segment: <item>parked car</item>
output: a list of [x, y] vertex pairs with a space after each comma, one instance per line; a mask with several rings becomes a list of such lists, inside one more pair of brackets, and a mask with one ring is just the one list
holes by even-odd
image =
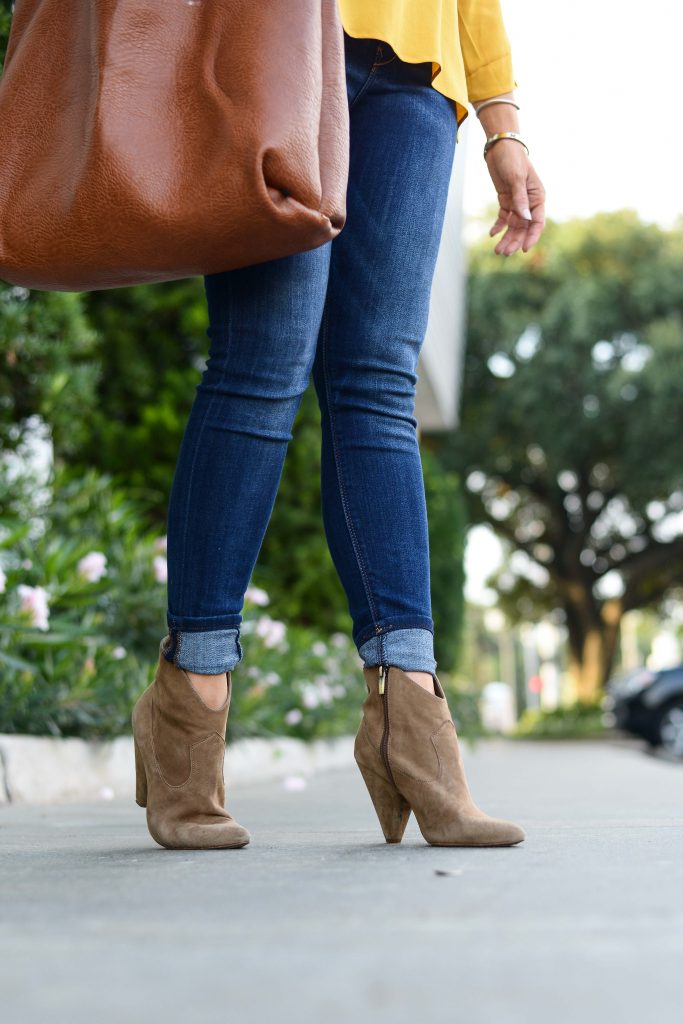
[[642, 668], [608, 681], [603, 705], [604, 710], [613, 717], [613, 723], [617, 728], [644, 738], [653, 746], [660, 746], [675, 757], [683, 759], [683, 664], [674, 668], [657, 671]]

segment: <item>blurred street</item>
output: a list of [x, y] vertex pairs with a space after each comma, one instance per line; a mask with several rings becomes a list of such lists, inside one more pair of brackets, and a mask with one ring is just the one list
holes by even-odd
[[435, 849], [425, 845], [412, 821], [401, 847], [385, 845], [356, 767], [313, 777], [301, 790], [278, 783], [253, 785], [229, 796], [231, 811], [252, 831], [252, 845], [244, 850], [208, 853], [164, 852], [148, 838], [141, 809], [126, 803], [1, 808], [0, 980], [3, 1018], [8, 1024], [42, 1022], [194, 1021], [363, 1022], [465, 1021], [486, 1024], [653, 1019], [681, 1005], [683, 948], [683, 766], [645, 754], [636, 741], [510, 742], [499, 740], [463, 748], [473, 794], [486, 811], [519, 821], [527, 831], [527, 843], [512, 849]]

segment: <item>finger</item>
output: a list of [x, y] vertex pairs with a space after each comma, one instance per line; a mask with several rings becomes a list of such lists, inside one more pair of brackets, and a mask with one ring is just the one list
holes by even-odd
[[537, 242], [545, 227], [545, 210], [543, 202], [533, 208], [533, 218], [528, 230], [526, 240], [523, 249], [526, 252]]
[[496, 247], [495, 251], [504, 255], [509, 255], [521, 247], [524, 243], [526, 238], [528, 225], [525, 220], [521, 225], [515, 217], [515, 221], [511, 222], [506, 233], [499, 241]]
[[501, 207], [499, 210], [496, 220], [489, 231], [489, 235], [492, 236], [499, 233], [508, 223], [510, 218], [510, 211], [505, 210]]
[[515, 185], [513, 192], [512, 208], [515, 214], [525, 221], [531, 222], [532, 218], [527, 187], [527, 183], [526, 178]]
[[537, 242], [541, 235], [544, 228], [544, 222], [538, 221], [534, 221], [528, 231], [526, 239], [522, 248], [525, 253]]

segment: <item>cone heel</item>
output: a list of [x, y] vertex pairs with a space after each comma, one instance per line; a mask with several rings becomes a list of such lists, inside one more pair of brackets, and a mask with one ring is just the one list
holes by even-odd
[[486, 815], [475, 803], [468, 786], [456, 731], [442, 686], [435, 675], [433, 693], [422, 687], [406, 672], [396, 666], [384, 664], [380, 666], [364, 666], [367, 694], [355, 745], [356, 760], [362, 773], [388, 842], [400, 842], [411, 811], [425, 840], [433, 846], [513, 846], [525, 840], [525, 832], [515, 823]]
[[141, 807], [145, 808], [147, 804], [147, 778], [141, 751], [136, 741], [134, 745], [136, 782], [136, 803]]
[[401, 842], [411, 813], [411, 807], [390, 782], [374, 772], [359, 764], [358, 766], [365, 782], [387, 843], [397, 844]]

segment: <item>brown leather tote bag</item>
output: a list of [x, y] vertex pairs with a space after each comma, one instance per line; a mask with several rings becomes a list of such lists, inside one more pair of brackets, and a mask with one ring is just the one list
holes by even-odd
[[0, 92], [0, 277], [14, 284], [51, 291], [83, 291], [176, 279], [235, 268], [314, 248], [334, 238], [344, 225], [348, 163], [348, 123], [343, 34], [335, 0], [16, 0]]

